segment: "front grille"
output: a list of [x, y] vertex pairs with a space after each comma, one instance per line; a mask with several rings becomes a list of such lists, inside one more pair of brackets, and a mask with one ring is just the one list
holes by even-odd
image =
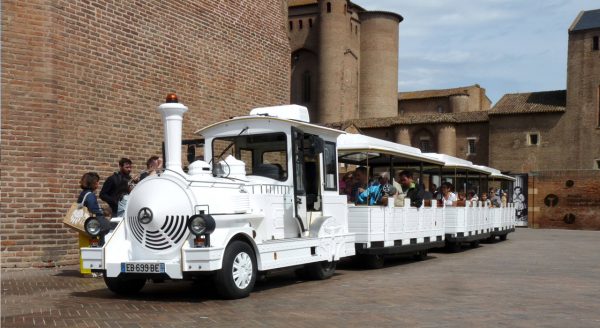
[[166, 216], [163, 224], [158, 230], [148, 230], [141, 224], [136, 216], [132, 216], [128, 217], [128, 222], [134, 237], [142, 246], [154, 250], [165, 250], [177, 245], [185, 235], [186, 225], [189, 216], [178, 215], [176, 216]]

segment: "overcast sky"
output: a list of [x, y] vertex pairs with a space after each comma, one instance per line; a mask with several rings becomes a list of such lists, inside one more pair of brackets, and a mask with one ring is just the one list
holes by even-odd
[[400, 24], [399, 49], [399, 91], [408, 91], [451, 88], [479, 84], [487, 90], [488, 97], [495, 103], [505, 94], [510, 93], [566, 89], [566, 68], [568, 28], [581, 10], [600, 9], [600, 1], [578, 0], [364, 0], [352, 1], [368, 10], [392, 11], [403, 16], [405, 20]]

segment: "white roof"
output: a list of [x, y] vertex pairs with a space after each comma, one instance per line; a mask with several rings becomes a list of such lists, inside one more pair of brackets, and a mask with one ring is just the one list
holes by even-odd
[[490, 173], [490, 177], [493, 178], [508, 180], [512, 181], [516, 181], [517, 180], [513, 177], [502, 174], [501, 171], [494, 168], [489, 167], [480, 165], [474, 165], [485, 170], [488, 170]]
[[432, 153], [427, 153], [425, 154], [436, 158], [444, 163], [444, 168], [450, 168], [463, 169], [469, 171], [473, 171], [490, 175], [492, 173], [488, 170], [484, 169], [480, 166], [475, 165], [471, 162], [467, 160], [444, 154]]
[[420, 149], [413, 147], [395, 143], [367, 136], [359, 134], [346, 133], [338, 136], [337, 143], [338, 152], [345, 152], [350, 151], [363, 152], [367, 151], [382, 152], [388, 154], [397, 155], [401, 157], [409, 158], [434, 164], [442, 165], [444, 162], [421, 152]]
[[260, 115], [265, 116], [275, 117], [283, 119], [295, 120], [310, 123], [309, 115], [307, 107], [302, 106], [293, 104], [291, 105], [286, 105], [263, 107], [255, 108], [250, 111], [251, 116], [256, 116]]

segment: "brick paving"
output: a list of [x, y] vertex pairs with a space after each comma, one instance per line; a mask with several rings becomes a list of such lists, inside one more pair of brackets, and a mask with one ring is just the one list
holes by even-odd
[[363, 270], [342, 262], [335, 276], [327, 281], [300, 281], [290, 272], [276, 273], [259, 282], [249, 298], [231, 301], [219, 300], [208, 282], [149, 283], [138, 296], [128, 298], [116, 296], [106, 289], [101, 278], [80, 278], [76, 267], [2, 271], [1, 327], [186, 327], [193, 326], [246, 327], [309, 327], [358, 326], [480, 327], [484, 326], [519, 327], [600, 327], [600, 232], [584, 231], [518, 229], [507, 241], [487, 244], [455, 254], [440, 252], [431, 253], [427, 260], [418, 263], [406, 258], [391, 259], [381, 270]]

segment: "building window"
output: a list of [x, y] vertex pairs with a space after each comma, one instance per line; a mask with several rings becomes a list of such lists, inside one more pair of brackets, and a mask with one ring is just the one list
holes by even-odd
[[467, 153], [468, 155], [472, 155], [476, 154], [476, 138], [467, 138]]
[[595, 169], [600, 169], [600, 159], [596, 159], [595, 162], [596, 165]]
[[344, 7], [344, 15], [346, 15], [347, 9], [347, 4], [345, 4]]
[[329, 2], [328, 1], [326, 5], [327, 11], [327, 13], [331, 13], [331, 3]]
[[308, 20], [309, 24], [309, 28], [311, 28], [313, 25], [313, 20], [311, 19]]
[[421, 151], [425, 153], [430, 152], [432, 152], [431, 145], [429, 138], [422, 138], [421, 140], [420, 138], [420, 143], [419, 147]]
[[593, 39], [593, 50], [595, 51], [599, 50], [600, 46], [599, 38], [598, 36], [594, 36]]
[[293, 30], [293, 21], [289, 21], [289, 29], [290, 31]]
[[301, 20], [298, 21], [299, 27], [299, 29], [302, 29], [303, 27], [303, 21]]
[[306, 104], [310, 102], [311, 100], [311, 75], [309, 71], [305, 71], [303, 74], [303, 102]]
[[539, 135], [538, 133], [529, 133], [528, 136], [528, 144], [531, 145], [539, 145], [540, 140]]
[[356, 25], [355, 28], [355, 34], [358, 34], [358, 25]]

